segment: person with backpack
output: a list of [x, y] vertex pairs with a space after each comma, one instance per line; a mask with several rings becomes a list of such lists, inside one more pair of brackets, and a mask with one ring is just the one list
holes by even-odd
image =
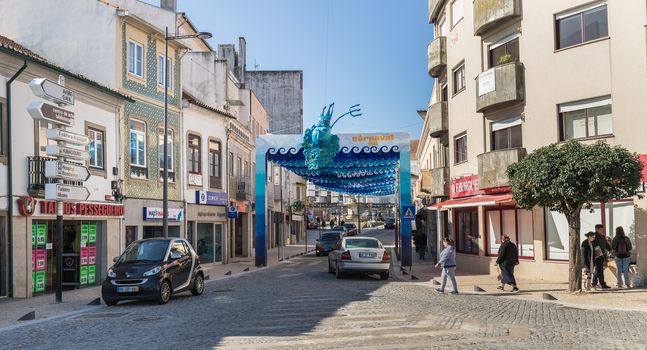
[[496, 288], [503, 291], [506, 284], [510, 284], [513, 287], [511, 292], [515, 293], [519, 292], [514, 274], [514, 267], [519, 264], [518, 255], [518, 248], [510, 239], [508, 235], [502, 235], [501, 240], [501, 244], [499, 248], [496, 264], [500, 269], [501, 273], [501, 286]]
[[624, 275], [624, 285], [626, 288], [630, 288], [629, 271], [629, 267], [632, 247], [631, 240], [625, 234], [623, 227], [620, 226], [616, 228], [614, 239], [611, 244], [612, 249], [615, 254], [616, 269], [617, 277], [617, 284], [618, 288], [623, 288], [623, 282], [622, 278]]

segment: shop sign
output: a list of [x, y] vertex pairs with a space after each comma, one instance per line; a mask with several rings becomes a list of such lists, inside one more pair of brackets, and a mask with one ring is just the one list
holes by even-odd
[[[147, 207], [143, 207], [143, 219], [146, 221], [156, 221], [163, 220], [163, 208]], [[168, 217], [167, 217], [169, 221], [182, 221], [182, 216], [183, 210], [180, 208], [168, 208]]]
[[202, 186], [203, 182], [203, 176], [200, 174], [189, 173], [188, 179], [188, 183], [189, 185], [198, 186]]
[[[64, 215], [96, 216], [124, 216], [124, 209], [123, 205], [79, 203], [68, 203], [63, 204]], [[46, 214], [56, 215], [56, 202], [50, 201], [40, 201], [40, 211], [41, 215], [48, 215]]]
[[495, 72], [494, 67], [490, 69], [485, 71], [480, 74], [478, 80], [479, 96], [482, 96], [488, 93], [495, 91]]
[[450, 183], [450, 198], [457, 198], [476, 195], [482, 194], [485, 192], [479, 189], [478, 174], [473, 174], [471, 175], [452, 179]]
[[228, 218], [234, 219], [238, 217], [238, 210], [236, 206], [234, 205], [232, 205], [228, 207], [228, 212], [227, 214]]
[[212, 205], [223, 206], [227, 206], [228, 202], [228, 198], [227, 193], [220, 192], [202, 191], [196, 191], [196, 203], [199, 204]]

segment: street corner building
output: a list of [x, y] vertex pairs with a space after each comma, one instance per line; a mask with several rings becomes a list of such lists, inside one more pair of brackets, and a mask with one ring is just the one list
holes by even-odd
[[[539, 147], [572, 140], [588, 143], [600, 141], [624, 147], [640, 155], [643, 162], [647, 160], [647, 142], [635, 111], [647, 109], [644, 93], [647, 89], [646, 51], [643, 28], [645, 21], [645, 4], [638, 2], [583, 1], [579, 0], [548, 2], [521, 0], [492, 1], [482, 0], [428, 0], [429, 22], [434, 27], [435, 37], [430, 40], [427, 51], [428, 73], [435, 82], [427, 110], [420, 112], [424, 125], [417, 153], [417, 160], [421, 170], [415, 191], [425, 232], [438, 248], [443, 237], [450, 237], [456, 240], [457, 264], [463, 271], [482, 274], [496, 274], [494, 265], [502, 234], [507, 234], [519, 247], [520, 264], [517, 268], [520, 276], [537, 280], [568, 281], [569, 241], [565, 215], [539, 207], [526, 210], [518, 208], [511, 195], [506, 169]], [[616, 227], [622, 226], [634, 244], [631, 271], [647, 274], [647, 199], [618, 198], [608, 203], [593, 203], [592, 210], [583, 209], [581, 215], [581, 238], [597, 224], [604, 225], [607, 236], [613, 237]], [[608, 282], [616, 280], [609, 270]], [[640, 191], [644, 193], [645, 171]]]

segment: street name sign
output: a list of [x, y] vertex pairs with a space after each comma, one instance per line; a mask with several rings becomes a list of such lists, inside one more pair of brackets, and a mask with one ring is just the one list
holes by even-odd
[[88, 151], [79, 149], [66, 147], [55, 145], [46, 145], [46, 154], [49, 156], [61, 157], [66, 158], [71, 158], [85, 161], [90, 159]]
[[52, 140], [68, 143], [81, 146], [86, 146], [90, 143], [90, 139], [86, 136], [81, 134], [78, 134], [56, 128], [51, 129], [46, 130], [47, 139]]
[[56, 160], [51, 161], [46, 161], [45, 168], [45, 176], [49, 178], [55, 178], [76, 181], [86, 181], [91, 176], [87, 167], [77, 165]]
[[33, 93], [37, 96], [58, 104], [70, 105], [74, 105], [75, 99], [75, 95], [73, 91], [45, 78], [35, 78], [28, 84]]
[[87, 188], [78, 186], [67, 185], [55, 183], [53, 184], [45, 184], [45, 199], [49, 200], [66, 201], [86, 201], [90, 194]]
[[56, 124], [66, 126], [72, 126], [74, 121], [74, 113], [63, 109], [56, 106], [39, 101], [34, 101], [29, 104], [27, 109], [30, 116], [34, 119], [38, 120], [42, 120]]

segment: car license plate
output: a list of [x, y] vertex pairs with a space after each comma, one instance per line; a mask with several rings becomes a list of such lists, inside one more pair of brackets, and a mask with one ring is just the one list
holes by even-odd
[[132, 292], [137, 292], [139, 291], [139, 287], [137, 286], [126, 286], [124, 287], [117, 287], [117, 292], [123, 293]]
[[359, 256], [361, 258], [374, 258], [378, 255], [375, 253], [361, 253], [360, 251]]

